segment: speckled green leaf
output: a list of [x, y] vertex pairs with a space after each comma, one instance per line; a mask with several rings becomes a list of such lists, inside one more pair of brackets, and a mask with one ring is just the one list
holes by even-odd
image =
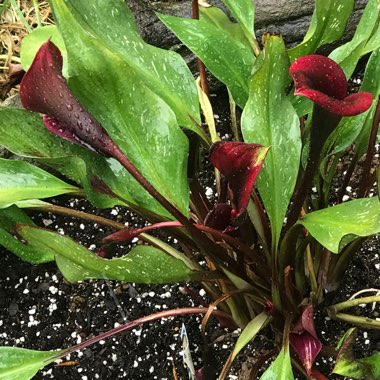
[[321, 45], [333, 42], [341, 38], [344, 32], [348, 19], [352, 12], [354, 4], [354, 0], [317, 0], [310, 25], [302, 43], [295, 47], [289, 50], [289, 56], [292, 61], [299, 57], [310, 54], [315, 53], [316, 49]]
[[364, 55], [380, 47], [380, 5], [379, 0], [369, 0], [362, 15], [353, 37], [350, 41], [334, 50], [329, 56], [330, 58], [339, 63], [345, 73], [347, 78], [350, 78], [360, 58]]
[[65, 78], [67, 73], [66, 71], [67, 55], [64, 43], [62, 38], [56, 26], [57, 25], [49, 25], [34, 29], [32, 32], [23, 37], [20, 51], [21, 63], [24, 70], [27, 71], [31, 65], [36, 54], [41, 45], [49, 39], [60, 49], [63, 59], [63, 71]]
[[253, 0], [238, 0], [240, 1], [232, 0], [222, 0], [225, 5], [229, 8], [234, 17], [238, 22], [241, 26], [244, 32], [248, 39], [255, 38], [254, 31], [254, 14], [255, 8]]
[[78, 191], [78, 188], [68, 184], [57, 178], [45, 171], [33, 165], [23, 161], [0, 159], [0, 208], [4, 208], [9, 206], [20, 200], [35, 198], [45, 198], [67, 193], [72, 193]]
[[[96, 207], [109, 208], [117, 204], [139, 205], [140, 207], [156, 214], [168, 217], [169, 215], [129, 174], [119, 163], [112, 159], [107, 159], [96, 154], [55, 136], [45, 128], [39, 115], [21, 109], [0, 107], [0, 144], [15, 154], [36, 159], [59, 171], [67, 177], [79, 184], [84, 188], [87, 197]], [[104, 194], [94, 191], [90, 178], [95, 176], [104, 182], [116, 195]], [[121, 197], [122, 201], [116, 197]]]
[[166, 52], [145, 44], [136, 32], [130, 12], [125, 2], [117, 0], [104, 1], [52, 0], [52, 4], [56, 21], [67, 48], [69, 73], [70, 77], [69, 84], [71, 89], [80, 101], [108, 132], [112, 138], [150, 183], [184, 214], [188, 215], [189, 197], [187, 173], [188, 140], [178, 125], [189, 124], [189, 115], [199, 119], [192, 108], [197, 99], [195, 83], [183, 60], [175, 52]]
[[[76, 76], [78, 71], [73, 68], [73, 62], [76, 58], [71, 50], [82, 47], [87, 41], [84, 35], [98, 41], [92, 41], [88, 49], [100, 48], [98, 59], [112, 59], [112, 55], [116, 54], [124, 60], [125, 67], [119, 67], [121, 76], [125, 78], [133, 77], [138, 81], [135, 86], [141, 82], [158, 95], [173, 109], [180, 125], [194, 130], [194, 125], [190, 117], [200, 122], [199, 110], [196, 87], [191, 73], [182, 57], [177, 53], [160, 49], [144, 42], [139, 33], [133, 16], [125, 2], [118, 0], [109, 0], [105, 2], [101, 0], [88, 1], [82, 0], [53, 0], [52, 4], [59, 29], [68, 48], [69, 60], [71, 55], [69, 74]], [[83, 58], [92, 58], [91, 52], [85, 49], [77, 53]], [[114, 66], [110, 66], [110, 70], [102, 73], [107, 80], [109, 75]], [[70, 38], [68, 34], [72, 32], [71, 27], [75, 27], [76, 33]]]
[[380, 233], [380, 200], [376, 197], [368, 198], [354, 200], [331, 207], [310, 213], [301, 218], [298, 223], [302, 224], [317, 241], [330, 251], [338, 254], [345, 245], [359, 236], [364, 237]]
[[205, 8], [201, 7], [200, 16], [200, 20], [187, 19], [160, 14], [157, 15], [164, 24], [176, 34], [181, 41], [200, 58], [210, 71], [216, 77], [228, 87], [234, 99], [239, 106], [243, 108], [248, 98], [249, 88], [249, 80], [255, 59], [252, 49], [241, 28], [238, 24], [231, 22], [225, 14], [219, 9], [215, 7]]
[[2, 246], [19, 257], [24, 261], [35, 264], [38, 264], [53, 261], [55, 257], [49, 252], [42, 252], [31, 248], [27, 246], [13, 236], [14, 229], [16, 224], [25, 224], [34, 225], [33, 221], [21, 210], [17, 206], [12, 206], [4, 209], [0, 209], [0, 245]]
[[102, 279], [103, 278], [139, 283], [165, 283], [187, 281], [201, 279], [203, 273], [193, 271], [186, 266], [185, 261], [173, 257], [156, 248], [146, 245], [140, 245], [135, 247], [126, 255], [122, 257], [109, 260], [98, 256], [73, 240], [57, 233], [40, 228], [28, 226], [19, 226], [17, 230], [20, 235], [27, 241], [28, 245], [35, 249], [39, 249], [45, 252], [52, 252], [55, 256], [57, 264], [65, 278], [71, 282], [81, 281], [85, 279], [94, 278]]
[[0, 380], [28, 380], [32, 379], [39, 369], [44, 367], [54, 361], [54, 357], [62, 351], [37, 351], [14, 347], [0, 347]]
[[288, 75], [289, 61], [282, 38], [277, 36], [271, 36], [266, 42], [262, 64], [251, 78], [250, 96], [242, 116], [242, 130], [245, 142], [256, 143], [271, 147], [258, 178], [257, 184], [272, 226], [273, 245], [277, 246], [285, 214], [296, 182], [299, 166], [301, 151], [301, 142], [299, 124], [299, 120], [290, 102], [285, 95], [285, 88], [288, 81]]
[[291, 362], [290, 356], [288, 348], [283, 347], [276, 359], [264, 373], [260, 378], [260, 380], [293, 380], [294, 376], [292, 371]]
[[355, 379], [377, 380], [380, 379], [380, 351], [368, 357], [359, 359], [355, 359], [352, 346], [355, 340], [356, 334], [356, 330], [351, 327], [345, 334], [339, 343], [338, 346], [339, 351], [333, 373]]
[[369, 140], [374, 119], [376, 110], [377, 103], [380, 95], [380, 83], [379, 79], [380, 75], [380, 47], [377, 50], [373, 52], [367, 64], [365, 75], [363, 82], [363, 88], [365, 83], [366, 85], [365, 89], [373, 94], [374, 100], [372, 106], [366, 114], [367, 116], [364, 121], [362, 128], [360, 128], [360, 133], [354, 141], [355, 145], [356, 154], [359, 158], [367, 152]]

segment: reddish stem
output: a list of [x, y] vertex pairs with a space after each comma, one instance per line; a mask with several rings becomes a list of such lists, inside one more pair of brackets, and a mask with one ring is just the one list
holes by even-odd
[[[61, 358], [76, 351], [81, 350], [89, 346], [114, 335], [131, 329], [136, 327], [142, 324], [154, 321], [159, 319], [172, 317], [185, 315], [198, 314], [206, 314], [210, 308], [196, 307], [192, 308], [188, 308], [182, 308], [167, 310], [146, 316], [142, 317], [130, 322], [121, 325], [117, 327], [93, 337], [88, 339], [85, 341], [69, 348], [55, 356], [54, 360]], [[213, 310], [212, 314], [217, 317], [229, 319], [233, 323], [231, 316], [221, 311], [217, 310]]]

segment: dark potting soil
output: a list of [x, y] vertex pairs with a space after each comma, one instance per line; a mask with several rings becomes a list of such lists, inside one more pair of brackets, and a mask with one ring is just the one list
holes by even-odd
[[[184, 284], [160, 285], [151, 286], [104, 280], [88, 281], [77, 284], [69, 284], [62, 277], [55, 264], [33, 265], [25, 263], [0, 247], [0, 346], [14, 346], [40, 350], [53, 350], [68, 347], [121, 324], [149, 314], [177, 307], [199, 306], [197, 302], [179, 290]], [[65, 358], [61, 364], [47, 366], [36, 375], [35, 379], [103, 380], [114, 379], [174, 379], [173, 370], [174, 365], [179, 379], [188, 379], [182, 360], [180, 334], [182, 323], [186, 326], [195, 367], [200, 368], [203, 362], [203, 355], [209, 349], [207, 360], [212, 360], [219, 371], [236, 341], [238, 332], [222, 328], [213, 320], [209, 322], [207, 348], [204, 343], [200, 331], [201, 316], [190, 316], [153, 322], [113, 337]], [[340, 290], [326, 295], [326, 302], [316, 310], [316, 326], [318, 334], [324, 344], [334, 346], [339, 337], [351, 326], [328, 319], [325, 306], [345, 300], [361, 289], [380, 288], [380, 237], [376, 236], [368, 240], [353, 260], [353, 264], [347, 272]], [[104, 227], [79, 220], [45, 213], [36, 212], [30, 214], [36, 223], [73, 238], [93, 251], [98, 248], [101, 238], [112, 231]], [[248, 370], [259, 356], [272, 349], [272, 332], [268, 329], [257, 336], [238, 357], [229, 379], [248, 380]], [[359, 329], [355, 352], [360, 358], [380, 350], [380, 332]], [[110, 210], [101, 210], [100, 214], [130, 225], [140, 225], [144, 222], [122, 208], [116, 207]], [[61, 196], [59, 203], [76, 209], [99, 213], [84, 200]], [[329, 376], [334, 359], [320, 356], [317, 360], [317, 367], [331, 379], [343, 379], [339, 376]], [[380, 309], [377, 305], [373, 311], [370, 307], [353, 309], [352, 312], [380, 319]], [[359, 178], [359, 172], [347, 189], [346, 198], [354, 198]], [[228, 115], [219, 112], [215, 120], [220, 124], [228, 123]], [[196, 294], [204, 298], [204, 291], [196, 284], [189, 284]], [[349, 162], [350, 156], [348, 154], [341, 163], [343, 173]], [[213, 199], [214, 189], [212, 185], [206, 189], [208, 194]], [[206, 173], [202, 182], [206, 187], [208, 179]], [[219, 96], [212, 98], [214, 102]]]

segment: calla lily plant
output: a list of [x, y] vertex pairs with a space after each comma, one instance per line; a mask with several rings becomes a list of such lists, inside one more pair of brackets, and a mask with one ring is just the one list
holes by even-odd
[[[43, 361], [34, 363], [33, 372], [16, 366], [15, 358], [28, 357], [31, 351], [0, 346], [0, 378], [17, 372], [28, 380], [43, 366], [103, 339], [149, 321], [176, 315], [203, 314], [202, 333], [207, 344], [207, 322], [212, 315], [224, 326], [242, 330], [228, 361], [216, 367], [205, 360], [203, 367], [197, 369], [197, 380], [226, 379], [237, 354], [259, 334], [271, 330], [274, 337], [273, 347], [251, 367], [250, 378], [293, 380], [295, 371], [304, 378], [328, 378], [316, 366], [316, 358], [331, 351], [319, 332], [314, 310], [319, 309], [326, 292], [337, 289], [353, 255], [367, 238], [380, 232], [380, 204], [377, 196], [367, 197], [378, 176], [373, 164], [379, 120], [379, 105], [380, 44], [378, 40], [380, 12], [375, 0], [369, 0], [353, 39], [332, 52], [329, 57], [315, 53], [321, 45], [341, 39], [353, 5], [351, 0], [317, 1], [310, 29], [301, 44], [289, 50], [280, 35], [264, 34], [262, 45], [257, 41], [253, 28], [254, 6], [252, 1], [223, 1], [235, 19], [231, 21], [222, 10], [193, 0], [193, 19], [184, 19], [158, 13], [160, 20], [197, 56], [201, 81], [196, 81], [182, 58], [175, 52], [161, 50], [144, 42], [139, 34], [128, 6], [119, 1], [50, 0], [57, 27], [49, 40], [37, 29], [28, 37], [39, 42], [33, 60], [22, 62], [26, 72], [19, 87], [23, 109], [0, 109], [0, 144], [18, 155], [33, 158], [33, 164], [0, 159], [0, 174], [10, 182], [0, 196], [0, 229], [0, 244], [32, 264], [55, 260], [63, 275], [70, 283], [95, 278], [140, 283], [188, 282], [186, 293], [198, 303], [190, 286], [193, 281], [200, 281], [209, 296], [199, 306], [169, 310], [143, 317], [57, 352], [47, 352]], [[44, 210], [81, 218], [112, 227], [115, 231], [102, 237], [96, 254], [69, 238], [33, 224], [23, 209]], [[147, 221], [144, 227], [129, 226], [40, 200], [69, 192], [77, 193], [99, 208], [125, 206]], [[204, 67], [228, 89], [231, 132], [225, 138], [215, 125]], [[333, 188], [333, 179], [342, 176], [346, 187], [357, 163], [365, 152], [366, 158], [358, 198], [343, 202], [344, 190]], [[362, 327], [380, 327], [379, 322], [369, 316], [342, 314], [341, 310], [359, 304], [351, 301], [328, 307], [329, 316]], [[360, 58], [366, 54], [367, 62], [360, 92], [349, 89], [349, 80]], [[347, 152], [355, 153], [351, 169], [345, 176], [338, 168], [339, 159]], [[209, 198], [198, 174], [207, 169], [214, 195]], [[121, 257], [115, 253], [115, 247], [136, 240], [140, 242]], [[179, 241], [174, 247], [153, 233], [158, 228]], [[65, 181], [38, 167], [39, 162], [60, 172]], [[100, 13], [112, 15], [113, 33], [103, 21]], [[31, 183], [20, 184], [16, 177], [28, 172]], [[378, 295], [361, 299], [362, 304], [380, 301]], [[338, 361], [337, 366], [340, 375], [351, 376], [342, 370]], [[14, 132], [13, 137], [6, 131], [10, 122]], [[31, 49], [26, 42], [21, 49]], [[211, 163], [212, 170], [202, 163]]]

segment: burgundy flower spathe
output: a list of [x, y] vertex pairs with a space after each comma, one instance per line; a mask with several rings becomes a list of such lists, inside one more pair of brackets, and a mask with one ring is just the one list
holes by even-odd
[[213, 145], [211, 149], [210, 156], [211, 163], [217, 168], [226, 179], [233, 195], [233, 202], [236, 209], [232, 211], [232, 216], [237, 218], [242, 215], [246, 208], [257, 177], [262, 166], [266, 155], [269, 149], [258, 144], [251, 144], [240, 142], [218, 142]]
[[313, 364], [322, 347], [322, 344], [318, 338], [316, 332], [314, 322], [314, 309], [312, 304], [306, 306], [290, 334], [289, 338], [291, 345], [301, 361], [308, 375], [311, 374]]
[[294, 61], [289, 70], [295, 85], [295, 95], [299, 95], [307, 97], [320, 106], [335, 114], [342, 116], [353, 116], [364, 112], [371, 106], [373, 98], [371, 93], [365, 92], [360, 92], [347, 96], [347, 81], [344, 73], [341, 67], [334, 61], [327, 57], [315, 54], [301, 57]]
[[106, 132], [94, 118], [94, 117], [85, 110], [74, 96], [68, 86], [62, 75], [62, 57], [58, 48], [49, 40], [40, 47], [31, 66], [23, 78], [20, 89], [20, 96], [22, 104], [26, 109], [44, 114], [44, 124], [48, 130], [62, 138], [107, 156], [111, 156], [115, 149], [115, 145]]

